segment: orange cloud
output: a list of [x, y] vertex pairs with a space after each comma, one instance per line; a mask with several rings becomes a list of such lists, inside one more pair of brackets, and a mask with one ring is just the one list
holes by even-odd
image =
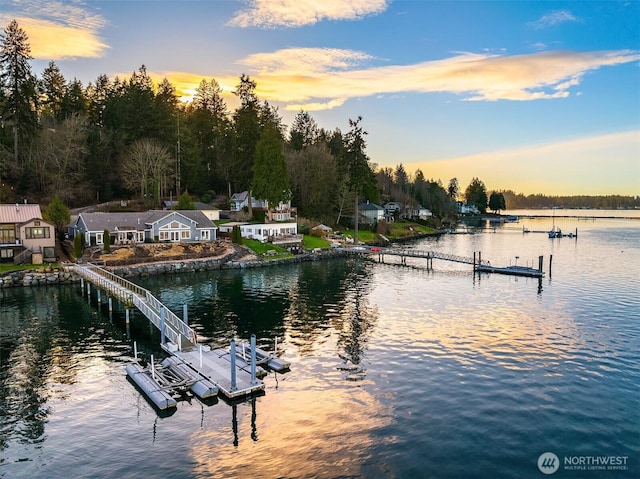
[[88, 58], [101, 57], [108, 46], [102, 42], [93, 30], [74, 25], [66, 25], [46, 20], [30, 18], [18, 18], [18, 23], [28, 35], [31, 48], [31, 53], [34, 58], [49, 60], [57, 60], [65, 58], [88, 57]]
[[315, 48], [292, 48], [269, 53], [254, 54], [238, 62], [252, 69], [262, 97], [270, 101], [285, 103], [286, 110], [312, 109], [306, 105], [319, 109], [323, 106], [330, 108], [344, 103], [345, 99], [389, 93], [412, 92], [447, 92], [462, 96], [469, 101], [492, 101], [501, 100], [524, 101], [568, 97], [571, 88], [579, 85], [585, 73], [601, 68], [640, 60], [640, 53], [630, 50], [586, 52], [556, 51], [511, 56], [463, 53], [446, 59], [407, 65], [375, 66], [362, 68], [357, 67], [374, 59], [367, 54], [346, 50]]

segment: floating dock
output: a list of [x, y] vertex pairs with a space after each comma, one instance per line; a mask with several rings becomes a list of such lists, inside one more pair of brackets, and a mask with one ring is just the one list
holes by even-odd
[[501, 274], [517, 276], [532, 277], [540, 278], [544, 276], [543, 272], [537, 269], [521, 266], [517, 266], [497, 267], [486, 265], [476, 265], [475, 271], [480, 272]]
[[173, 351], [174, 355], [187, 364], [201, 376], [209, 380], [219, 387], [219, 392], [229, 399], [233, 399], [262, 391], [265, 389], [264, 381], [257, 379], [254, 359], [252, 370], [248, 372], [236, 366], [236, 358], [235, 343], [232, 339], [229, 361], [214, 354], [209, 346], [199, 344], [197, 350], [183, 351]]

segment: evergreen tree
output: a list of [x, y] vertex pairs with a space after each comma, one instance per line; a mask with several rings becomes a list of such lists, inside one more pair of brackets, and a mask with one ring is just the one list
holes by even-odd
[[273, 208], [277, 207], [279, 203], [288, 201], [291, 197], [291, 189], [284, 156], [282, 139], [276, 125], [270, 123], [265, 127], [261, 138], [256, 146], [256, 150], [254, 168], [254, 174], [251, 191], [256, 198], [264, 199], [268, 202], [269, 214]]
[[174, 208], [176, 210], [196, 210], [195, 205], [189, 194], [185, 191], [179, 198]]
[[487, 197], [486, 188], [483, 182], [477, 178], [475, 176], [465, 191], [465, 200], [468, 205], [475, 205], [482, 214], [486, 213], [487, 201]]
[[106, 253], [109, 253], [111, 250], [111, 238], [109, 230], [105, 229], [103, 232], [103, 248]]
[[12, 129], [13, 138], [14, 167], [20, 174], [22, 169], [19, 160], [19, 144], [26, 145], [36, 131], [38, 125], [36, 80], [32, 72], [29, 62], [32, 58], [27, 34], [14, 19], [4, 30], [4, 35], [0, 34], [0, 88], [1, 92], [0, 115], [3, 119], [3, 123]]
[[358, 239], [358, 224], [359, 220], [358, 205], [360, 194], [364, 191], [372, 192], [375, 188], [375, 178], [369, 164], [369, 159], [365, 152], [366, 148], [366, 143], [364, 137], [367, 133], [360, 124], [362, 118], [360, 115], [356, 121], [349, 119], [350, 129], [344, 137], [344, 150], [343, 159], [348, 178], [348, 183], [349, 188], [355, 195], [354, 232], [354, 241], [357, 245]]
[[235, 190], [240, 191], [249, 189], [253, 174], [253, 169], [257, 142], [259, 141], [261, 134], [259, 120], [259, 107], [257, 98], [255, 94], [256, 83], [247, 76], [243, 74], [237, 87], [235, 94], [239, 97], [241, 104], [234, 114], [235, 147], [234, 152], [233, 179]]
[[314, 119], [310, 116], [308, 112], [301, 110], [296, 116], [290, 128], [289, 135], [289, 145], [294, 151], [299, 151], [314, 144], [318, 141], [319, 131], [317, 124]]
[[493, 191], [490, 196], [488, 205], [491, 210], [497, 213], [501, 210], [506, 209], [506, 205], [504, 195], [499, 192]]
[[55, 225], [58, 235], [61, 235], [63, 232], [65, 227], [69, 224], [70, 218], [70, 214], [69, 210], [59, 197], [58, 195], [55, 195], [48, 207], [48, 219]]
[[42, 117], [51, 119], [53, 124], [62, 119], [63, 101], [65, 95], [66, 81], [59, 68], [52, 60], [43, 72], [42, 78], [38, 83], [38, 91], [41, 97], [41, 113]]

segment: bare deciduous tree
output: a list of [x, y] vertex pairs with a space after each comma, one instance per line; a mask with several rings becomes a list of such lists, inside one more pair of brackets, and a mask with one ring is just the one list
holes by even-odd
[[141, 197], [154, 193], [156, 201], [159, 201], [160, 193], [160, 186], [171, 173], [173, 164], [172, 157], [168, 150], [163, 146], [151, 139], [141, 139], [133, 143], [129, 150], [122, 167], [122, 177], [124, 185], [128, 188], [133, 189], [139, 188]]

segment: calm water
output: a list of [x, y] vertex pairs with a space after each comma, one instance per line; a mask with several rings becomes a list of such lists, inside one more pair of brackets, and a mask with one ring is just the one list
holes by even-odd
[[[468, 257], [478, 250], [494, 265], [536, 264], [543, 254], [546, 277], [542, 280], [495, 275], [474, 277], [468, 265], [435, 261], [431, 272], [420, 259], [408, 260], [409, 266], [343, 259], [242, 271], [228, 271], [153, 278], [140, 282], [177, 312], [188, 302], [190, 321], [201, 339], [218, 346], [255, 333], [260, 344], [271, 347], [276, 337], [292, 367], [290, 373], [266, 376], [266, 395], [239, 404], [180, 402], [174, 414], [161, 418], [125, 377], [124, 367], [133, 356], [133, 339], [144, 355], [160, 355], [159, 336], [138, 313], [127, 332], [122, 309], [111, 318], [81, 297], [78, 286], [0, 289], [0, 477], [5, 478], [338, 478], [417, 478], [640, 477], [640, 219], [526, 219], [478, 234], [450, 235], [409, 245]], [[543, 234], [522, 234], [522, 227], [544, 231], [554, 222], [566, 232], [578, 229], [579, 237], [550, 240]], [[556, 453], [561, 468], [552, 476], [543, 476], [536, 462], [544, 452]], [[570, 466], [612, 456], [627, 469], [593, 470], [594, 465]], [[553, 258], [551, 276], [548, 271], [550, 254]]]

